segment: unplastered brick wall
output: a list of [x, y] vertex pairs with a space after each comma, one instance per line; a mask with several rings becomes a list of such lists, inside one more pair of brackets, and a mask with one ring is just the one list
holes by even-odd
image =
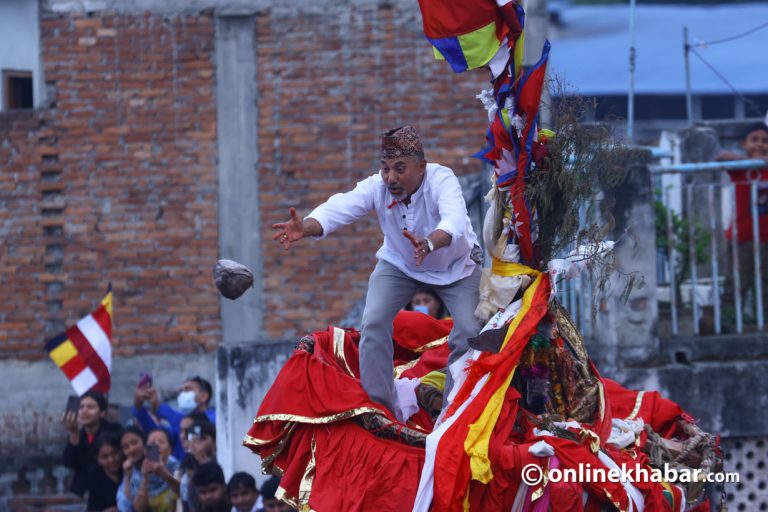
[[313, 13], [263, 12], [257, 17], [256, 38], [259, 130], [259, 169], [264, 267], [265, 326], [271, 337], [289, 337], [339, 322], [356, 302], [364, 298], [369, 275], [375, 264], [375, 252], [383, 241], [374, 216], [366, 218], [320, 242], [302, 242], [287, 253], [271, 239], [271, 224], [287, 219], [289, 206], [295, 206], [302, 216], [333, 193], [351, 189], [355, 183], [378, 170], [377, 152], [382, 131], [405, 124], [417, 124], [422, 134], [428, 159], [450, 166], [458, 175], [480, 171], [480, 162], [468, 157], [483, 146], [487, 119], [475, 95], [486, 86], [489, 76], [480, 70], [456, 76], [445, 62], [436, 62], [422, 32], [421, 18], [416, 2], [406, 5], [346, 3]]
[[183, 15], [86, 13], [45, 14], [41, 20], [42, 59], [50, 106], [24, 119], [0, 118], [0, 194], [0, 227], [3, 243], [0, 249], [0, 285], [5, 300], [0, 301], [0, 358], [43, 358], [42, 342], [91, 311], [103, 296], [110, 281], [113, 287], [116, 354], [128, 356], [137, 353], [213, 351], [220, 336], [218, 297], [210, 273], [218, 253], [215, 84], [213, 48], [214, 24], [211, 13]]
[[41, 348], [29, 342], [32, 336], [40, 340], [47, 313], [47, 307], [45, 299], [45, 286], [37, 282], [43, 272], [44, 245], [42, 221], [40, 212], [42, 205], [41, 179], [42, 155], [38, 149], [41, 126], [44, 122], [41, 115], [36, 112], [0, 112], [0, 287], [3, 299], [0, 303], [0, 355], [23, 358], [40, 356]]

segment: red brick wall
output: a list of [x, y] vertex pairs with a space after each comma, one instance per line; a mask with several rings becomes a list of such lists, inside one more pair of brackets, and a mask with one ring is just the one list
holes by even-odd
[[[10, 145], [0, 146], [1, 186], [0, 227], [13, 232], [12, 242], [0, 248], [0, 285], [9, 299], [0, 304], [0, 357], [41, 358], [40, 343], [91, 310], [99, 301], [109, 280], [114, 288], [117, 353], [213, 350], [221, 334], [218, 301], [210, 272], [218, 254], [216, 164], [214, 25], [211, 14], [179, 15], [98, 13], [45, 15], [41, 23], [43, 74], [56, 91], [54, 107], [14, 124], [0, 119], [0, 130], [10, 134]], [[381, 236], [373, 216], [319, 243], [304, 242], [287, 255], [271, 240], [270, 224], [286, 219], [290, 205], [304, 214], [335, 192], [346, 190], [377, 169], [378, 137], [383, 130], [411, 122], [421, 127], [428, 158], [452, 167], [458, 174], [479, 171], [480, 163], [467, 157], [484, 144], [485, 116], [475, 96], [486, 85], [488, 76], [480, 71], [455, 76], [446, 63], [435, 61], [421, 30], [421, 19], [415, 5], [409, 8], [344, 7], [319, 15], [267, 11], [257, 17], [258, 159], [262, 214], [265, 337], [286, 338], [339, 321], [364, 294]], [[11, 176], [24, 178], [15, 186]]]
[[43, 358], [42, 341], [89, 312], [99, 302], [111, 280], [115, 293], [116, 353], [213, 350], [220, 335], [218, 299], [210, 274], [218, 252], [215, 105], [214, 101], [213, 22], [211, 15], [171, 16], [152, 15], [134, 16], [102, 13], [93, 18], [75, 14], [47, 17], [41, 21], [42, 56], [45, 78], [56, 89], [55, 106], [24, 121], [0, 120], [0, 127], [10, 142], [0, 146], [1, 230], [11, 229], [13, 237], [0, 248], [0, 288], [7, 299], [0, 304], [0, 357]]
[[46, 317], [45, 286], [41, 283], [45, 248], [41, 242], [44, 229], [41, 224], [41, 154], [38, 150], [41, 116], [32, 112], [18, 113], [0, 113], [0, 288], [3, 298], [0, 302], [0, 354], [22, 358], [39, 356], [40, 350], [30, 343], [30, 336], [40, 338], [44, 321]]
[[482, 105], [474, 98], [490, 78], [482, 71], [455, 76], [445, 62], [435, 62], [429, 45], [421, 33], [421, 19], [415, 4], [409, 9], [346, 6], [323, 15], [296, 15], [265, 13], [257, 19], [257, 40], [260, 198], [262, 206], [266, 331], [272, 337], [290, 336], [340, 321], [352, 305], [365, 296], [368, 276], [375, 263], [375, 252], [383, 240], [374, 217], [364, 219], [321, 242], [301, 243], [288, 255], [271, 240], [270, 224], [286, 219], [291, 205], [303, 216], [333, 193], [351, 189], [355, 183], [377, 170], [378, 137], [385, 129], [412, 123], [420, 126], [428, 159], [451, 166], [457, 174], [480, 171], [479, 161], [467, 158], [483, 145], [486, 121]]

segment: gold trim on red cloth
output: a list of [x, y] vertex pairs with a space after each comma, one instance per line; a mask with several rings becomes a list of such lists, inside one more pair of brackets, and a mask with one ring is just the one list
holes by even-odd
[[415, 359], [409, 362], [398, 366], [394, 368], [394, 378], [397, 379], [406, 371], [414, 367], [418, 363], [419, 359]]
[[640, 410], [645, 391], [639, 391], [636, 399], [634, 407], [631, 413], [626, 419], [629, 420], [634, 420]]
[[345, 330], [333, 326], [333, 347], [334, 355], [339, 362], [343, 363], [346, 370], [349, 375], [354, 376], [354, 375], [346, 359], [344, 339], [345, 339]]
[[420, 347], [412, 350], [413, 352], [420, 353], [424, 352], [430, 349], [440, 346], [448, 342], [448, 335], [428, 343]]
[[277, 491], [275, 493], [275, 498], [286, 503], [293, 508], [297, 510], [299, 508], [297, 499], [295, 497], [288, 495], [286, 491], [282, 487], [278, 487]]
[[280, 434], [273, 438], [268, 440], [260, 439], [253, 437], [249, 435], [246, 435], [243, 441], [243, 445], [258, 447], [267, 444], [273, 443], [277, 439], [285, 435], [289, 434], [295, 423], [287, 423], [284, 427]]
[[299, 485], [299, 495], [298, 499], [300, 507], [298, 508], [299, 512], [311, 512], [309, 501], [315, 474], [316, 458], [315, 460], [316, 444], [314, 433], [311, 440], [311, 456], [303, 475]]
[[[290, 439], [296, 423], [288, 423], [278, 437], [282, 437], [282, 438], [275, 447], [275, 449], [267, 456], [262, 458], [262, 470], [266, 473], [272, 473], [272, 468], [277, 467], [273, 463], [276, 458], [280, 455]], [[260, 440], [247, 435], [242, 443], [248, 447], [256, 447], [270, 443], [270, 441]]]
[[585, 428], [581, 428], [579, 432], [582, 440], [589, 438], [589, 446], [592, 452], [596, 455], [600, 450], [600, 437], [593, 431]]
[[598, 379], [597, 384], [599, 392], [599, 410], [600, 418], [602, 421], [605, 417], [605, 393], [603, 383]]
[[273, 421], [283, 421], [300, 423], [319, 424], [323, 424], [335, 422], [365, 413], [370, 413], [385, 412], [384, 408], [380, 409], [371, 407], [362, 407], [331, 415], [317, 418], [303, 416], [290, 414], [271, 414], [260, 416], [254, 419], [254, 423]]

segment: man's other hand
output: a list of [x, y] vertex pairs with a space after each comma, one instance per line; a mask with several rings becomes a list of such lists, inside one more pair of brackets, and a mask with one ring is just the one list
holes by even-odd
[[295, 208], [290, 208], [290, 220], [286, 222], [273, 224], [272, 229], [277, 231], [273, 236], [273, 240], [275, 240], [282, 244], [285, 250], [289, 249], [292, 242], [296, 242], [304, 237], [303, 221], [297, 216]]
[[404, 229], [403, 235], [410, 240], [414, 248], [414, 256], [417, 267], [422, 263], [427, 254], [430, 252], [426, 238], [420, 238], [408, 231]]

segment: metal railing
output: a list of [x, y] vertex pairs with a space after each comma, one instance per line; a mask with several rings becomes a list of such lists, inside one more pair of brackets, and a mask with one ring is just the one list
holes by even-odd
[[[725, 174], [729, 172], [754, 170], [766, 168], [765, 160], [742, 160], [729, 162], [711, 162], [652, 166], [658, 201], [662, 203], [656, 212], [664, 211], [666, 223], [661, 229], [666, 241], [662, 246], [659, 273], [659, 303], [669, 302], [671, 336], [681, 335], [681, 313], [689, 313], [692, 335], [702, 334], [702, 319], [711, 321], [713, 333], [718, 335], [726, 330], [744, 333], [746, 312], [750, 312], [757, 331], [765, 331], [764, 309], [765, 301], [762, 278], [763, 268], [761, 245], [768, 241], [760, 241], [760, 217], [758, 209], [758, 195], [760, 184], [760, 172], [752, 173], [746, 182], [732, 183]], [[745, 216], [744, 208], [738, 209], [736, 186], [749, 187], [751, 236], [739, 236], [739, 216]], [[742, 253], [749, 249], [752, 255], [751, 262]], [[657, 221], [657, 238], [660, 227]]]

